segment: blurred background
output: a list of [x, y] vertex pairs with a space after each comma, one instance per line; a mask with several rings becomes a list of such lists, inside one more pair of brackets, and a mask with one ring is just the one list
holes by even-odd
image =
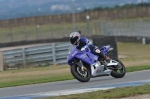
[[7, 42], [26, 41], [44, 39], [52, 39], [59, 38], [68, 37], [72, 31], [82, 30], [83, 35], [95, 35], [118, 36], [130, 36], [149, 37], [150, 35], [149, 30], [150, 32], [150, 25], [149, 21], [150, 11], [150, 5], [149, 0], [114, 0], [116, 1], [108, 0], [43, 0], [45, 1], [39, 0], [0, 0], [0, 43]]
[[[68, 38], [71, 32], [81, 30], [82, 34], [89, 37], [95, 35], [107, 36], [111, 36], [115, 37], [118, 45], [118, 50], [119, 58], [128, 66], [146, 65], [150, 63], [149, 61], [150, 57], [148, 53], [149, 53], [150, 48], [148, 45], [150, 42], [150, 0], [0, 0], [0, 48], [3, 48], [13, 46], [35, 44], [42, 43], [44, 40], [46, 43], [50, 43], [47, 41], [52, 41], [57, 39]], [[67, 42], [69, 39], [66, 39]]]

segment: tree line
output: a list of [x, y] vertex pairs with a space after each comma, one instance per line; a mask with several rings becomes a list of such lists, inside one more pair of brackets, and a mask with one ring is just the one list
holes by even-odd
[[117, 5], [113, 7], [104, 7], [98, 6], [100, 7], [95, 7], [92, 9], [86, 9], [82, 12], [96, 11], [110, 10], [119, 9], [125, 9], [139, 7], [146, 7], [150, 6], [150, 3], [148, 2], [140, 2], [142, 3], [134, 4], [127, 4], [121, 5]]

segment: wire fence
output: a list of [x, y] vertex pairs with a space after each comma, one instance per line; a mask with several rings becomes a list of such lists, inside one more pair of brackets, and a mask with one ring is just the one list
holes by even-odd
[[[76, 30], [81, 30], [83, 35], [88, 36], [93, 35], [97, 35], [116, 36], [135, 36], [150, 37], [150, 19], [145, 19], [147, 20], [141, 19], [137, 19], [135, 20], [126, 20], [114, 21], [98, 20], [92, 21], [88, 20], [84, 22], [80, 23], [77, 22], [76, 25]], [[7, 42], [26, 41], [36, 40], [45, 39], [54, 39], [58, 38], [69, 37], [69, 34], [74, 31], [74, 27], [72, 23], [66, 23], [62, 22], [64, 23], [56, 24], [51, 23], [43, 25], [26, 26], [16, 27], [4, 28], [0, 28], [0, 42], [2, 43]]]
[[[29, 26], [16, 27], [4, 28], [0, 28], [0, 41], [1, 43], [5, 42], [9, 42], [24, 41], [38, 40], [43, 39], [54, 39], [58, 38], [69, 37], [70, 33], [74, 31], [74, 27], [73, 27], [72, 23], [64, 23], [56, 24], [50, 23], [48, 24], [43, 25]], [[76, 23], [76, 31], [79, 30], [81, 30], [84, 35], [88, 36], [93, 34], [93, 30], [91, 29], [94, 29], [98, 26], [94, 24], [96, 23], [94, 22], [83, 22], [81, 23]]]
[[146, 20], [131, 20], [129, 21], [116, 21], [112, 22], [108, 21], [104, 21], [99, 24], [101, 24], [100, 29], [101, 27], [101, 33], [102, 35], [111, 36], [127, 36], [134, 37], [132, 36], [137, 37], [135, 36], [144, 37], [150, 37], [150, 21]]

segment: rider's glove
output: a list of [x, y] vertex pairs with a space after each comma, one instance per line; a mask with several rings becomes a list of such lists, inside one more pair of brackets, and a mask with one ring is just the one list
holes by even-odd
[[81, 51], [83, 51], [87, 49], [88, 47], [89, 46], [85, 46], [81, 48]]

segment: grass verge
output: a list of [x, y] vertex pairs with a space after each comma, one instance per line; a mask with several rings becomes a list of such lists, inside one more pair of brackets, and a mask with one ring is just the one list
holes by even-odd
[[[55, 97], [43, 98], [39, 98], [42, 99], [116, 99], [125, 97], [132, 96], [147, 94], [150, 94], [150, 85], [143, 85], [141, 86], [131, 87], [119, 88], [107, 90], [100, 91], [87, 93], [79, 94], [71, 95], [63, 96]], [[138, 99], [137, 97], [136, 99]]]
[[[0, 73], [0, 88], [7, 87], [17, 86], [33, 84], [43, 83], [50, 82], [61, 81], [65, 80], [69, 80], [74, 79], [70, 72], [69, 67], [70, 66], [59, 66], [61, 67], [54, 66], [56, 67], [52, 66], [54, 67], [39, 67], [34, 69], [28, 68], [30, 69], [25, 69], [23, 72], [23, 69], [19, 70], [14, 70], [8, 71], [4, 72], [6, 71]], [[134, 66], [132, 67], [126, 67], [126, 71], [129, 72], [144, 70], [150, 69], [150, 66]]]
[[150, 63], [150, 54], [149, 52], [150, 48], [149, 44], [145, 45], [138, 43], [127, 43], [119, 42], [117, 43], [118, 49], [118, 55], [122, 55], [126, 57], [120, 57], [119, 59], [123, 62], [126, 67], [132, 66], [136, 66], [149, 65]]
[[137, 71], [146, 70], [150, 69], [150, 66], [134, 66], [132, 67], [126, 67], [126, 71], [128, 72], [132, 72]]

